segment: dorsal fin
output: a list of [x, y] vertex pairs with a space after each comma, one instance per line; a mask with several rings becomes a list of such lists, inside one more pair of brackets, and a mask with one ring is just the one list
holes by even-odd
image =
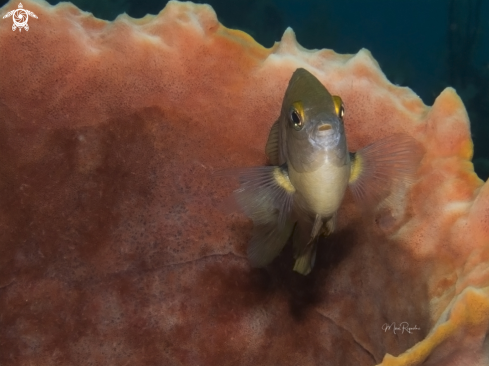
[[268, 139], [265, 150], [267, 156], [271, 165], [279, 165], [279, 124], [277, 120], [271, 127]]

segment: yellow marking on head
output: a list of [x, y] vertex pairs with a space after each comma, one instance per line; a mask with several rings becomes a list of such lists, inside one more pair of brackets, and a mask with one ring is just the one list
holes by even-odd
[[304, 114], [304, 110], [303, 103], [301, 101], [297, 101], [293, 103], [292, 104], [292, 108], [296, 110], [299, 114], [301, 118], [301, 119], [303, 122], [305, 117]]
[[282, 188], [288, 193], [291, 194], [296, 192], [295, 188], [290, 181], [288, 175], [284, 174], [282, 170], [278, 167], [276, 168], [275, 168], [273, 172], [274, 178], [278, 185]]
[[343, 102], [342, 101], [341, 97], [337, 96], [332, 96], [334, 104], [335, 110], [336, 115], [340, 117], [341, 118], [343, 118], [344, 110]]
[[353, 183], [358, 180], [361, 174], [364, 167], [363, 166], [363, 160], [360, 154], [355, 154], [351, 161], [351, 170], [350, 174], [349, 183]]

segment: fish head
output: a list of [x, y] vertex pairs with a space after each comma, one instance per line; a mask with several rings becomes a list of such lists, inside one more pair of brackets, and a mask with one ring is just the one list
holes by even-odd
[[281, 114], [281, 120], [282, 128], [285, 138], [287, 163], [291, 165], [297, 172], [307, 172], [316, 170], [327, 161], [338, 166], [345, 164], [348, 157], [343, 121], [344, 107], [340, 97], [331, 95], [321, 82], [313, 75], [305, 69], [297, 69], [292, 76], [285, 94]]

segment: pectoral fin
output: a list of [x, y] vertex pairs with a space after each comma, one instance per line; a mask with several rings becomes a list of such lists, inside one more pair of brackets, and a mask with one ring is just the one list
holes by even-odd
[[422, 151], [420, 146], [414, 138], [404, 134], [396, 134], [380, 140], [356, 152], [350, 154], [351, 160], [351, 169], [349, 185], [356, 200], [362, 203], [371, 203], [376, 200], [387, 194], [393, 183], [399, 182], [404, 183], [410, 183], [412, 180], [422, 157]]
[[290, 214], [295, 189], [288, 177], [287, 167], [285, 165], [281, 167], [275, 166], [270, 166], [236, 169], [232, 170], [233, 174], [237, 175], [241, 186], [233, 192], [236, 201], [247, 216], [252, 219], [255, 224], [259, 225], [278, 221], [279, 225], [283, 226]]
[[264, 266], [271, 262], [280, 252], [291, 235], [294, 224], [291, 218], [292, 203], [295, 190], [289, 179], [286, 165], [280, 167], [276, 166], [255, 167], [251, 168], [235, 169], [226, 172], [226, 175], [236, 175], [240, 182], [240, 187], [234, 191], [234, 198], [243, 212], [253, 220], [254, 226], [252, 237], [248, 250], [248, 254], [251, 264], [256, 267]]

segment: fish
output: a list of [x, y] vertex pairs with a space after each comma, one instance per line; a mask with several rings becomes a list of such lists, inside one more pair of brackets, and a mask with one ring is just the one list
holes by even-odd
[[240, 187], [233, 192], [233, 196], [241, 211], [253, 221], [252, 235], [247, 250], [248, 259], [253, 267], [265, 267], [279, 255], [288, 241], [292, 239], [295, 261], [293, 270], [303, 275], [309, 274], [314, 267], [319, 236], [328, 236], [336, 231], [338, 211], [349, 186], [356, 200], [370, 205], [392, 181], [409, 181], [416, 169], [420, 159], [419, 146], [415, 139], [406, 134], [396, 134], [379, 140], [356, 152], [349, 152], [344, 126], [345, 108], [341, 97], [332, 95], [314, 75], [305, 69], [299, 68], [292, 74], [284, 96], [279, 117], [271, 127], [265, 149], [270, 165], [265, 166], [233, 169], [231, 173], [239, 179]]

